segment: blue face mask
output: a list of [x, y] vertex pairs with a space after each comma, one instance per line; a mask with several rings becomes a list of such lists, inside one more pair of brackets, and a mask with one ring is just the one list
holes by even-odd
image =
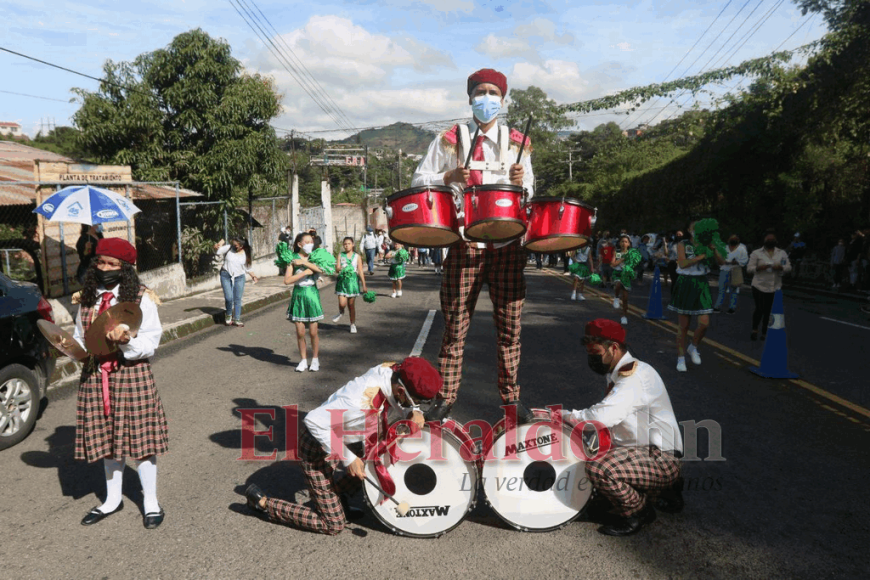
[[472, 108], [474, 117], [479, 121], [483, 123], [488, 123], [496, 117], [500, 111], [502, 98], [493, 95], [482, 95], [472, 99]]
[[96, 232], [98, 233], [102, 233], [103, 231], [103, 225], [101, 224], [97, 224], [95, 228]]

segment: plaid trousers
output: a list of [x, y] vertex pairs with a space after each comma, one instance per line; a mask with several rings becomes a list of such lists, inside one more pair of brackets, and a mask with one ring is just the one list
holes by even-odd
[[615, 506], [619, 515], [628, 517], [642, 510], [647, 498], [647, 493], [656, 494], [673, 485], [680, 473], [680, 459], [669, 453], [662, 453], [658, 447], [651, 445], [647, 447], [615, 447], [599, 460], [586, 462], [586, 471], [592, 485]]
[[475, 244], [462, 241], [450, 248], [445, 264], [440, 294], [441, 309], [445, 320], [445, 327], [439, 356], [440, 370], [445, 382], [439, 396], [452, 405], [457, 398], [461, 377], [464, 347], [479, 294], [484, 282], [488, 283], [497, 333], [498, 365], [498, 387], [503, 403], [515, 402], [519, 397], [517, 374], [520, 358], [521, 315], [526, 292], [526, 283], [523, 271], [526, 264], [526, 254], [518, 242], [498, 249], [478, 249]]
[[286, 524], [290, 524], [305, 530], [332, 535], [340, 533], [346, 525], [346, 518], [340, 499], [343, 494], [352, 494], [361, 487], [361, 480], [355, 477], [346, 476], [337, 481], [333, 481], [337, 460], [328, 458], [325, 450], [313, 437], [307, 428], [301, 428], [299, 436], [299, 453], [302, 470], [315, 505], [315, 510], [302, 505], [274, 498], [267, 498], [266, 507], [271, 520]]

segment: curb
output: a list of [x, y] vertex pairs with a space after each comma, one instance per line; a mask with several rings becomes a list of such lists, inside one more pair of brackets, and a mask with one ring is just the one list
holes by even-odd
[[[165, 326], [161, 339], [161, 346], [186, 337], [205, 329], [217, 325], [214, 315], [202, 314], [193, 318]], [[81, 372], [82, 363], [63, 357], [66, 362], [61, 365], [57, 365], [47, 388], [47, 394], [67, 386], [79, 380]], [[273, 304], [289, 298], [292, 293], [292, 286], [290, 288], [242, 305], [242, 312], [247, 314]]]

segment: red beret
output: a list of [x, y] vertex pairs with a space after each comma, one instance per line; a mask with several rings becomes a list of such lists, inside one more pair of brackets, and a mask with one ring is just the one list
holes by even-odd
[[410, 391], [411, 396], [417, 400], [432, 400], [441, 389], [443, 385], [443, 380], [440, 374], [426, 359], [419, 357], [409, 357], [393, 367], [394, 371], [398, 372], [403, 385]]
[[493, 69], [482, 69], [477, 71], [468, 77], [467, 86], [467, 93], [470, 96], [477, 85], [483, 83], [490, 83], [498, 87], [501, 91], [503, 98], [507, 93], [507, 81], [505, 75]]
[[622, 325], [609, 319], [600, 318], [590, 321], [585, 328], [585, 336], [592, 338], [600, 338], [625, 344], [626, 332]]
[[120, 238], [103, 238], [98, 241], [95, 254], [98, 255], [113, 257], [131, 264], [135, 264], [137, 257], [137, 252], [134, 246], [125, 240]]

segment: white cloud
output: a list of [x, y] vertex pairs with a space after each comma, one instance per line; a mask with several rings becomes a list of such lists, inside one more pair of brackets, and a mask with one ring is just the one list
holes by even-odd
[[498, 36], [492, 33], [488, 35], [475, 47], [476, 51], [493, 59], [516, 57], [522, 57], [526, 59], [536, 61], [541, 59], [538, 50], [542, 45], [549, 43], [560, 45], [570, 45], [575, 43], [575, 38], [572, 34], [567, 32], [559, 34], [555, 23], [545, 18], [536, 18], [527, 23], [516, 26], [508, 36]]
[[524, 89], [531, 85], [537, 86], [546, 92], [549, 97], [561, 103], [572, 102], [592, 97], [599, 89], [598, 85], [590, 82], [581, 72], [577, 63], [563, 60], [547, 60], [542, 65], [526, 62], [515, 64], [509, 79], [512, 86]]
[[495, 59], [520, 56], [529, 56], [536, 53], [529, 45], [527, 41], [514, 38], [504, 38], [498, 37], [493, 34], [488, 34], [474, 49], [480, 53]]
[[514, 34], [521, 38], [538, 38], [559, 44], [565, 45], [574, 43], [575, 39], [573, 35], [567, 32], [562, 34], [556, 33], [556, 24], [548, 19], [542, 18], [536, 18], [527, 24], [519, 25], [514, 29]]
[[622, 51], [634, 51], [634, 49], [630, 43], [626, 42], [621, 42], [614, 45], [611, 45], [612, 48], [617, 48]]

